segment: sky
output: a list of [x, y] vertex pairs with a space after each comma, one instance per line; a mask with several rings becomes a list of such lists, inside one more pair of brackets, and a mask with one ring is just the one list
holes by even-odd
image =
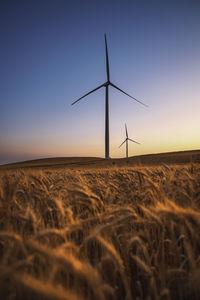
[[106, 67], [104, 33], [107, 34], [111, 81], [131, 95], [147, 104], [147, 108], [110, 87], [109, 91], [110, 119], [110, 157], [125, 157], [125, 145], [119, 148], [125, 137], [125, 123], [127, 124], [129, 137], [139, 142], [140, 145], [129, 143], [129, 156], [153, 153], [200, 149], [200, 13], [200, 1], [196, 0], [106, 0], [39, 0], [2, 0], [0, 4], [0, 147], [0, 164], [31, 159], [47, 157], [88, 156], [105, 157], [105, 88], [98, 90], [71, 107], [71, 103], [83, 95], [106, 81]]

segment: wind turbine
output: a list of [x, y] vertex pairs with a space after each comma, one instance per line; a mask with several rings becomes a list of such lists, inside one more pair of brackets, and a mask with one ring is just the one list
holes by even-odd
[[133, 143], [139, 144], [141, 144], [133, 140], [128, 137], [128, 132], [126, 124], [125, 124], [126, 138], [123, 142], [119, 147], [120, 148], [126, 141], [126, 156], [128, 159], [128, 141], [135, 142]]
[[115, 88], [126, 95], [133, 99], [137, 102], [147, 107], [147, 105], [133, 97], [121, 89], [117, 86], [113, 84], [110, 80], [109, 61], [108, 54], [107, 43], [106, 34], [104, 34], [105, 40], [106, 59], [106, 67], [107, 77], [107, 81], [101, 85], [87, 93], [72, 103], [71, 105], [73, 105], [85, 97], [103, 87], [105, 87], [106, 91], [105, 96], [105, 158], [109, 158], [109, 85]]

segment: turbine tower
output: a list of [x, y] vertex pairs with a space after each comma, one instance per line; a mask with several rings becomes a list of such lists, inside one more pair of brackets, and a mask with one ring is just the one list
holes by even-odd
[[147, 107], [147, 105], [133, 97], [121, 89], [117, 86], [113, 84], [110, 80], [109, 62], [108, 53], [107, 43], [106, 34], [104, 34], [105, 40], [106, 60], [106, 65], [107, 81], [101, 85], [87, 93], [72, 103], [71, 105], [73, 105], [85, 97], [99, 89], [103, 87], [105, 87], [106, 91], [105, 89], [105, 158], [109, 158], [109, 85], [115, 88], [126, 95], [133, 99], [137, 102]]
[[126, 156], [128, 159], [128, 141], [135, 142], [133, 143], [139, 144], [141, 144], [133, 140], [128, 137], [128, 132], [126, 124], [125, 124], [126, 138], [123, 142], [119, 147], [120, 148], [126, 141]]

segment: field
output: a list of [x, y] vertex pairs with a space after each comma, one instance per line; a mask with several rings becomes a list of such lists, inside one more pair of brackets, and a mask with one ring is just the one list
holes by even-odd
[[108, 166], [97, 159], [93, 159], [93, 163], [86, 166], [86, 160], [82, 160], [82, 166], [71, 160], [68, 167], [58, 160], [50, 166], [48, 160], [41, 162], [18, 164], [0, 168], [0, 299], [60, 299], [77, 300], [88, 299], [103, 300], [122, 299], [126, 300], [137, 299], [199, 299], [200, 291], [200, 163], [190, 159], [181, 163], [151, 163], [144, 165], [131, 163], [131, 159], [118, 164], [116, 160], [110, 160]]

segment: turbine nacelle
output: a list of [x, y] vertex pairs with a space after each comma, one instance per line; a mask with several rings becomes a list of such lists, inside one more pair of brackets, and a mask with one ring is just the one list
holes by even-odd
[[107, 86], [111, 85], [111, 83], [112, 82], [109, 81], [105, 82], [104, 86], [106, 87]]

